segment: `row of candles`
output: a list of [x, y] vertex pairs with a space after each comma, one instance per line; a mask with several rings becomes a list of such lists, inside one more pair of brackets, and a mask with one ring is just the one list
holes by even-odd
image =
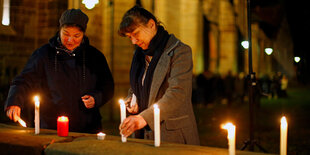
[[[57, 120], [57, 132], [58, 136], [64, 136], [62, 137], [68, 136], [69, 128], [69, 120], [67, 116], [59, 116]], [[40, 106], [39, 97], [37, 96], [34, 97], [35, 105], [35, 115], [34, 120], [35, 130], [35, 134], [39, 134], [40, 132]], [[17, 117], [18, 122], [24, 127], [27, 127], [26, 123], [19, 117], [18, 119]]]
[[[236, 126], [231, 123], [226, 123], [221, 126], [222, 129], [226, 129], [228, 133], [227, 135], [228, 143], [228, 147], [229, 155], [235, 155], [235, 145], [236, 137], [235, 139], [236, 131]], [[286, 155], [287, 153], [287, 136], [288, 126], [287, 121], [285, 116], [284, 115], [281, 119], [280, 132], [280, 155]]]
[[[232, 123], [228, 123], [221, 126], [222, 128], [227, 130], [228, 147], [229, 155], [235, 155], [236, 127]], [[285, 116], [284, 115], [281, 119], [280, 132], [280, 155], [286, 155], [287, 153], [287, 138], [288, 126], [287, 121]], [[160, 110], [157, 104], [153, 104], [154, 112], [154, 146], [159, 148], [160, 144]], [[57, 120], [57, 132], [58, 136], [68, 136], [69, 128], [69, 121], [68, 117], [64, 116], [60, 116]], [[38, 96], [34, 96], [35, 104], [35, 120], [34, 118], [35, 126], [35, 134], [39, 134], [40, 132], [40, 114], [39, 110], [40, 108], [40, 104]], [[119, 101], [120, 107], [120, 112], [121, 124], [126, 118], [126, 106], [124, 100], [120, 99]], [[97, 139], [102, 140], [104, 139], [105, 135], [104, 133], [100, 132], [97, 135]], [[18, 122], [23, 126], [26, 127], [26, 123], [20, 118], [18, 118]], [[121, 140], [123, 143], [127, 142], [127, 138], [125, 136], [121, 135]]]

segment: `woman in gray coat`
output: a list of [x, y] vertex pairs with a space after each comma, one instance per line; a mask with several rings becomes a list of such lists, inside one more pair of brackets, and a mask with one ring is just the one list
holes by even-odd
[[[139, 6], [135, 6], [127, 11], [122, 19], [119, 29], [119, 35], [130, 38], [133, 44], [137, 45], [132, 61], [130, 73], [130, 81], [131, 87], [129, 91], [129, 95], [126, 101], [127, 109], [131, 115], [124, 120], [120, 127], [121, 134], [127, 137], [135, 132], [136, 138], [154, 139], [154, 132], [153, 104], [157, 103], [161, 111], [160, 123], [161, 127], [161, 141], [180, 143], [186, 144], [199, 145], [199, 140], [196, 123], [191, 103], [192, 85], [192, 55], [191, 48], [180, 41], [173, 34], [169, 34], [159, 23], [152, 13]], [[134, 104], [129, 104], [131, 102]]]

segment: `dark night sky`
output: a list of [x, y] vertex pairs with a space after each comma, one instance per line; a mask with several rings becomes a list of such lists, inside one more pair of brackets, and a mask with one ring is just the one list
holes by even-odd
[[290, 28], [293, 41], [294, 45], [294, 52], [295, 56], [300, 56], [301, 58], [301, 62], [297, 65], [298, 67], [297, 69], [299, 73], [302, 77], [303, 81], [309, 81], [307, 80], [310, 76], [310, 53], [309, 55], [310, 43], [310, 11], [308, 3], [307, 5], [307, 0], [285, 0], [285, 7], [288, 21]]

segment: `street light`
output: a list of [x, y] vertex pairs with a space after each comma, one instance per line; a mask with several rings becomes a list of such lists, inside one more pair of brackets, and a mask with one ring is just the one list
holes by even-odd
[[273, 49], [271, 48], [265, 48], [265, 52], [267, 55], [271, 55], [273, 51]]
[[83, 0], [82, 2], [85, 6], [87, 9], [92, 9], [96, 6], [95, 5], [99, 3], [99, 0]]
[[244, 49], [248, 49], [249, 47], [249, 42], [247, 41], [242, 41], [241, 44]]
[[301, 60], [300, 57], [296, 56], [295, 58], [294, 56], [294, 61], [297, 63]]

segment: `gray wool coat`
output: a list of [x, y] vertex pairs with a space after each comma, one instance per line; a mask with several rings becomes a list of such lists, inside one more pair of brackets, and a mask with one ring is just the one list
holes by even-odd
[[[186, 144], [199, 145], [199, 140], [196, 122], [191, 102], [192, 88], [192, 70], [193, 66], [192, 59], [192, 52], [190, 47], [179, 40], [172, 34], [169, 39], [162, 55], [159, 60], [155, 70], [153, 74], [153, 78], [150, 91], [148, 106], [149, 107], [140, 113], [140, 114], [146, 121], [152, 131], [145, 135], [145, 139], [153, 139], [154, 124], [153, 109], [153, 104], [157, 103], [160, 109], [161, 139], [162, 141]], [[129, 91], [129, 97], [132, 95], [132, 91]]]

